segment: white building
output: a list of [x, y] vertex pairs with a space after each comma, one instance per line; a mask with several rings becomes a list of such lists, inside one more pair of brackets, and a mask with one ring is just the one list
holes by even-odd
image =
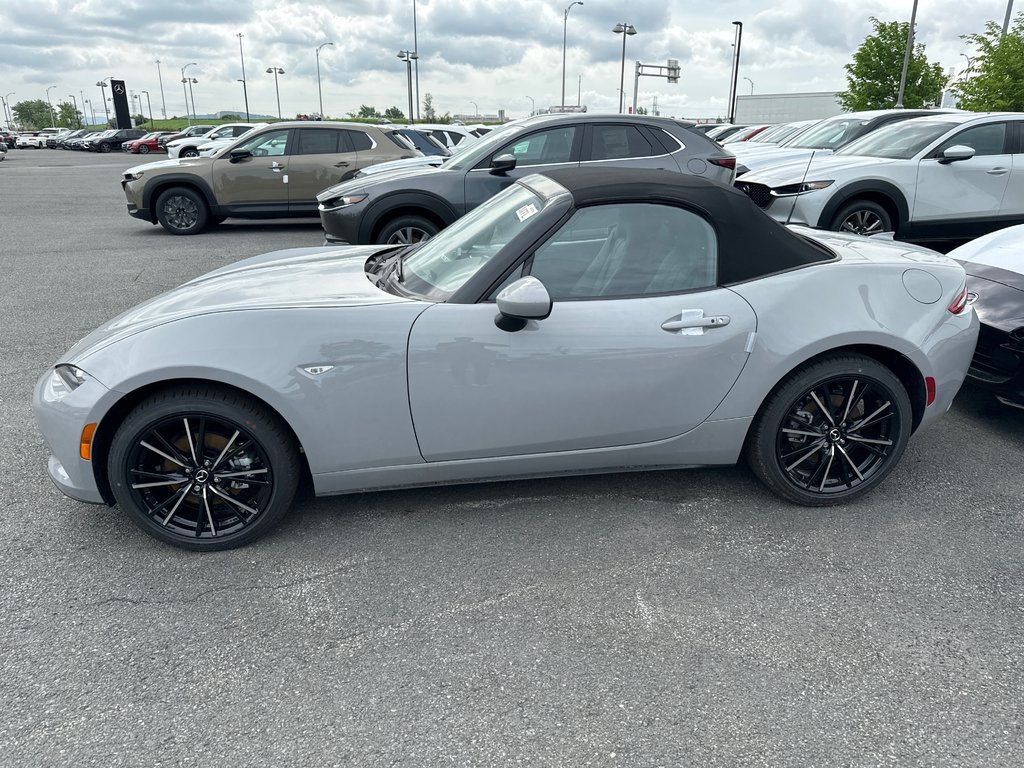
[[840, 114], [844, 111], [837, 100], [837, 92], [809, 92], [805, 93], [742, 95], [737, 96], [735, 121], [740, 124], [780, 123], [814, 119], [821, 119]]

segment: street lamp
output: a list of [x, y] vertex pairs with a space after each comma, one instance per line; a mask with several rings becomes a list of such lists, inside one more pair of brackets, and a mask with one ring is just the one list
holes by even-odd
[[479, 117], [479, 108], [476, 102], [470, 101], [474, 106], [474, 117]]
[[750, 95], [754, 95], [754, 82], [748, 77], [744, 76], [744, 78], [743, 79], [747, 81], [750, 85]]
[[79, 114], [78, 105], [76, 97], [72, 93], [68, 96], [72, 99], [75, 110], [75, 120], [77, 127], [81, 128], [81, 122], [79, 118]]
[[904, 106], [903, 102], [910, 60], [913, 48], [918, 0], [914, 0], [905, 51], [904, 63], [902, 68], [897, 101], [895, 105], [895, 109], [902, 109]]
[[161, 94], [162, 116], [165, 121], [167, 118], [165, 97], [164, 96], [164, 89], [162, 81], [161, 62], [158, 58], [155, 62], [158, 68], [158, 77]]
[[736, 32], [734, 56], [734, 64], [731, 85], [731, 94], [729, 108], [729, 123], [735, 123], [735, 111], [737, 92], [737, 82], [740, 59], [742, 37], [743, 23], [740, 21], [734, 21], [733, 24], [736, 28]]
[[237, 37], [239, 41], [239, 46], [242, 74], [242, 78], [237, 81], [243, 84], [243, 96], [245, 105], [246, 117], [247, 123], [250, 119], [250, 115], [247, 97], [247, 85], [244, 64], [244, 54], [242, 44], [243, 33], [237, 33]]
[[409, 116], [408, 120], [411, 125], [414, 121], [414, 112], [412, 70], [412, 63], [418, 59], [418, 54], [414, 51], [403, 50], [398, 53], [397, 57], [405, 62], [407, 66], [408, 91], [409, 109]]
[[321, 81], [319, 61], [319, 55], [320, 51], [323, 47], [336, 45], [332, 42], [325, 42], [316, 48], [316, 57], [317, 75], [319, 104], [320, 109], [319, 113], [322, 120], [324, 116], [322, 97]]
[[51, 115], [51, 127], [55, 127], [55, 116], [54, 112], [50, 98], [49, 91], [56, 88], [56, 84], [51, 86], [47, 87], [46, 92], [46, 96], [50, 111]]
[[87, 99], [83, 99], [83, 112], [84, 110], [84, 106], [88, 105], [90, 112], [91, 117], [89, 127], [92, 128], [95, 124], [95, 110], [92, 101]]
[[281, 67], [270, 67], [266, 69], [266, 73], [271, 73], [274, 75], [278, 114], [279, 119], [282, 119], [279, 91], [278, 76], [284, 74], [285, 72]]
[[535, 102], [534, 98], [530, 96], [526, 96], [531, 102], [531, 116], [533, 116], [534, 115], [536, 111]]
[[583, 6], [582, 0], [577, 0], [565, 8], [563, 18], [563, 55], [561, 100], [560, 105], [564, 111], [565, 103], [565, 90], [566, 68], [566, 49], [567, 19], [571, 8], [577, 5]]
[[[109, 109], [107, 106], [107, 102], [105, 93], [106, 83], [105, 81], [112, 78], [113, 77], [104, 78], [97, 82], [96, 85], [101, 88], [101, 102], [103, 105], [107, 123], [109, 126]], [[187, 102], [186, 107], [187, 109]]]
[[13, 128], [13, 109], [9, 105], [10, 97], [16, 94], [12, 92], [7, 94], [3, 98], [5, 114], [5, 120], [9, 129]]
[[[150, 121], [150, 127], [153, 128], [155, 127], [151, 105], [150, 94], [146, 89], [140, 92], [145, 94], [147, 99], [147, 103]], [[141, 109], [141, 96], [140, 98], [140, 111]]]
[[631, 36], [637, 34], [637, 32], [633, 25], [623, 22], [618, 24], [612, 29], [613, 33], [623, 35], [620, 83], [619, 113], [621, 114], [623, 110], [624, 98], [624, 78], [625, 56], [626, 40], [627, 36]]
[[186, 88], [186, 83], [189, 83], [189, 78], [186, 77], [185, 71], [190, 66], [197, 66], [197, 62], [192, 62], [181, 67], [181, 80], [183, 87], [183, 93], [185, 101], [186, 112], [189, 125], [192, 125], [192, 117], [194, 117], [194, 97], [193, 100], [193, 107], [192, 116], [189, 116], [189, 106], [188, 91]]

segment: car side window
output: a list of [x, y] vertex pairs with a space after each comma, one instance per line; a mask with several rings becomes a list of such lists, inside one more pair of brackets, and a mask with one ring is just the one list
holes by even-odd
[[565, 126], [537, 132], [517, 139], [493, 154], [492, 158], [505, 154], [511, 154], [517, 158], [517, 167], [568, 162], [571, 160], [573, 142], [577, 126]]
[[374, 148], [374, 142], [365, 132], [354, 130], [346, 130], [344, 132], [350, 140], [352, 148], [350, 151], [368, 151]]
[[338, 150], [339, 132], [327, 129], [300, 129], [297, 146], [295, 154], [304, 155], [327, 154], [335, 154]]
[[239, 137], [243, 135], [252, 130], [251, 126], [237, 126], [232, 129], [232, 137]]
[[653, 156], [655, 152], [650, 142], [635, 125], [603, 125], [599, 124], [592, 127], [589, 154], [589, 159], [595, 161]]
[[225, 127], [214, 132], [210, 137], [212, 139], [228, 138], [236, 135], [232, 127]]
[[276, 130], [257, 135], [235, 148], [247, 150], [254, 156], [285, 156], [288, 146], [289, 130]]
[[697, 213], [669, 205], [642, 203], [622, 203], [587, 207], [577, 211], [556, 235], [539, 248], [528, 262], [528, 272], [543, 282], [553, 299], [605, 299], [676, 293], [712, 287], [717, 283], [717, 238], [711, 225]]
[[961, 145], [971, 147], [975, 150], [975, 156], [986, 156], [1006, 154], [1005, 143], [1007, 127], [1007, 123], [991, 123], [969, 128], [956, 134], [939, 146], [934, 154], [938, 156], [947, 148]]

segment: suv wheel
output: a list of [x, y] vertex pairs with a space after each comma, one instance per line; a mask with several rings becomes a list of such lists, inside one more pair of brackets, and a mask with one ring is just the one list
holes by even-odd
[[830, 230], [863, 235], [871, 235], [887, 232], [894, 231], [894, 224], [890, 215], [883, 206], [868, 200], [860, 199], [852, 201], [843, 207], [833, 219], [830, 226]]
[[111, 152], [111, 145], [105, 142], [100, 144], [98, 148], [101, 153], [107, 153]]
[[174, 235], [191, 235], [200, 232], [207, 225], [209, 214], [208, 206], [204, 198], [194, 190], [183, 187], [173, 187], [161, 193], [156, 202], [156, 213], [158, 221], [165, 230]]
[[391, 221], [381, 230], [376, 239], [378, 243], [393, 245], [413, 244], [430, 238], [438, 233], [439, 229], [433, 222], [418, 216], [401, 216]]
[[188, 157], [188, 158], [201, 156], [197, 148], [192, 147], [188, 147], [181, 151], [179, 154], [180, 157]]

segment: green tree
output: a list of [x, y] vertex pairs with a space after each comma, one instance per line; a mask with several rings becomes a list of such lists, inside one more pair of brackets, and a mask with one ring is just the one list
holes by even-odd
[[360, 105], [358, 112], [349, 112], [349, 115], [353, 117], [364, 118], [379, 118], [381, 116], [374, 106]]
[[646, 115], [648, 114], [648, 110], [644, 107], [640, 106], [638, 106], [636, 110], [636, 114], [639, 115]]
[[56, 122], [58, 126], [72, 128], [76, 128], [80, 126], [79, 114], [72, 104], [67, 102], [60, 102], [56, 107], [57, 115]]
[[1001, 26], [993, 21], [987, 22], [985, 32], [981, 34], [964, 35], [962, 39], [973, 43], [978, 51], [965, 78], [950, 89], [957, 95], [959, 108], [974, 111], [1024, 111], [1024, 12], [1017, 15], [1012, 26], [1004, 37], [1001, 32]]
[[386, 109], [383, 116], [393, 121], [404, 120], [405, 116], [403, 111], [396, 107], [393, 106]]
[[433, 122], [437, 116], [433, 105], [433, 98], [431, 93], [425, 93], [423, 98], [422, 111], [425, 118], [428, 122]]
[[[871, 16], [874, 32], [867, 36], [846, 66], [848, 89], [837, 96], [844, 109], [851, 111], [891, 108], [896, 105], [909, 28], [909, 22], [883, 22]], [[906, 108], [919, 108], [939, 102], [946, 80], [940, 64], [927, 62], [924, 43], [917, 42], [910, 59], [903, 103]]]
[[53, 119], [50, 107], [46, 100], [38, 99], [39, 100], [22, 101], [13, 106], [13, 111], [19, 124], [26, 129], [38, 129], [52, 126]]

